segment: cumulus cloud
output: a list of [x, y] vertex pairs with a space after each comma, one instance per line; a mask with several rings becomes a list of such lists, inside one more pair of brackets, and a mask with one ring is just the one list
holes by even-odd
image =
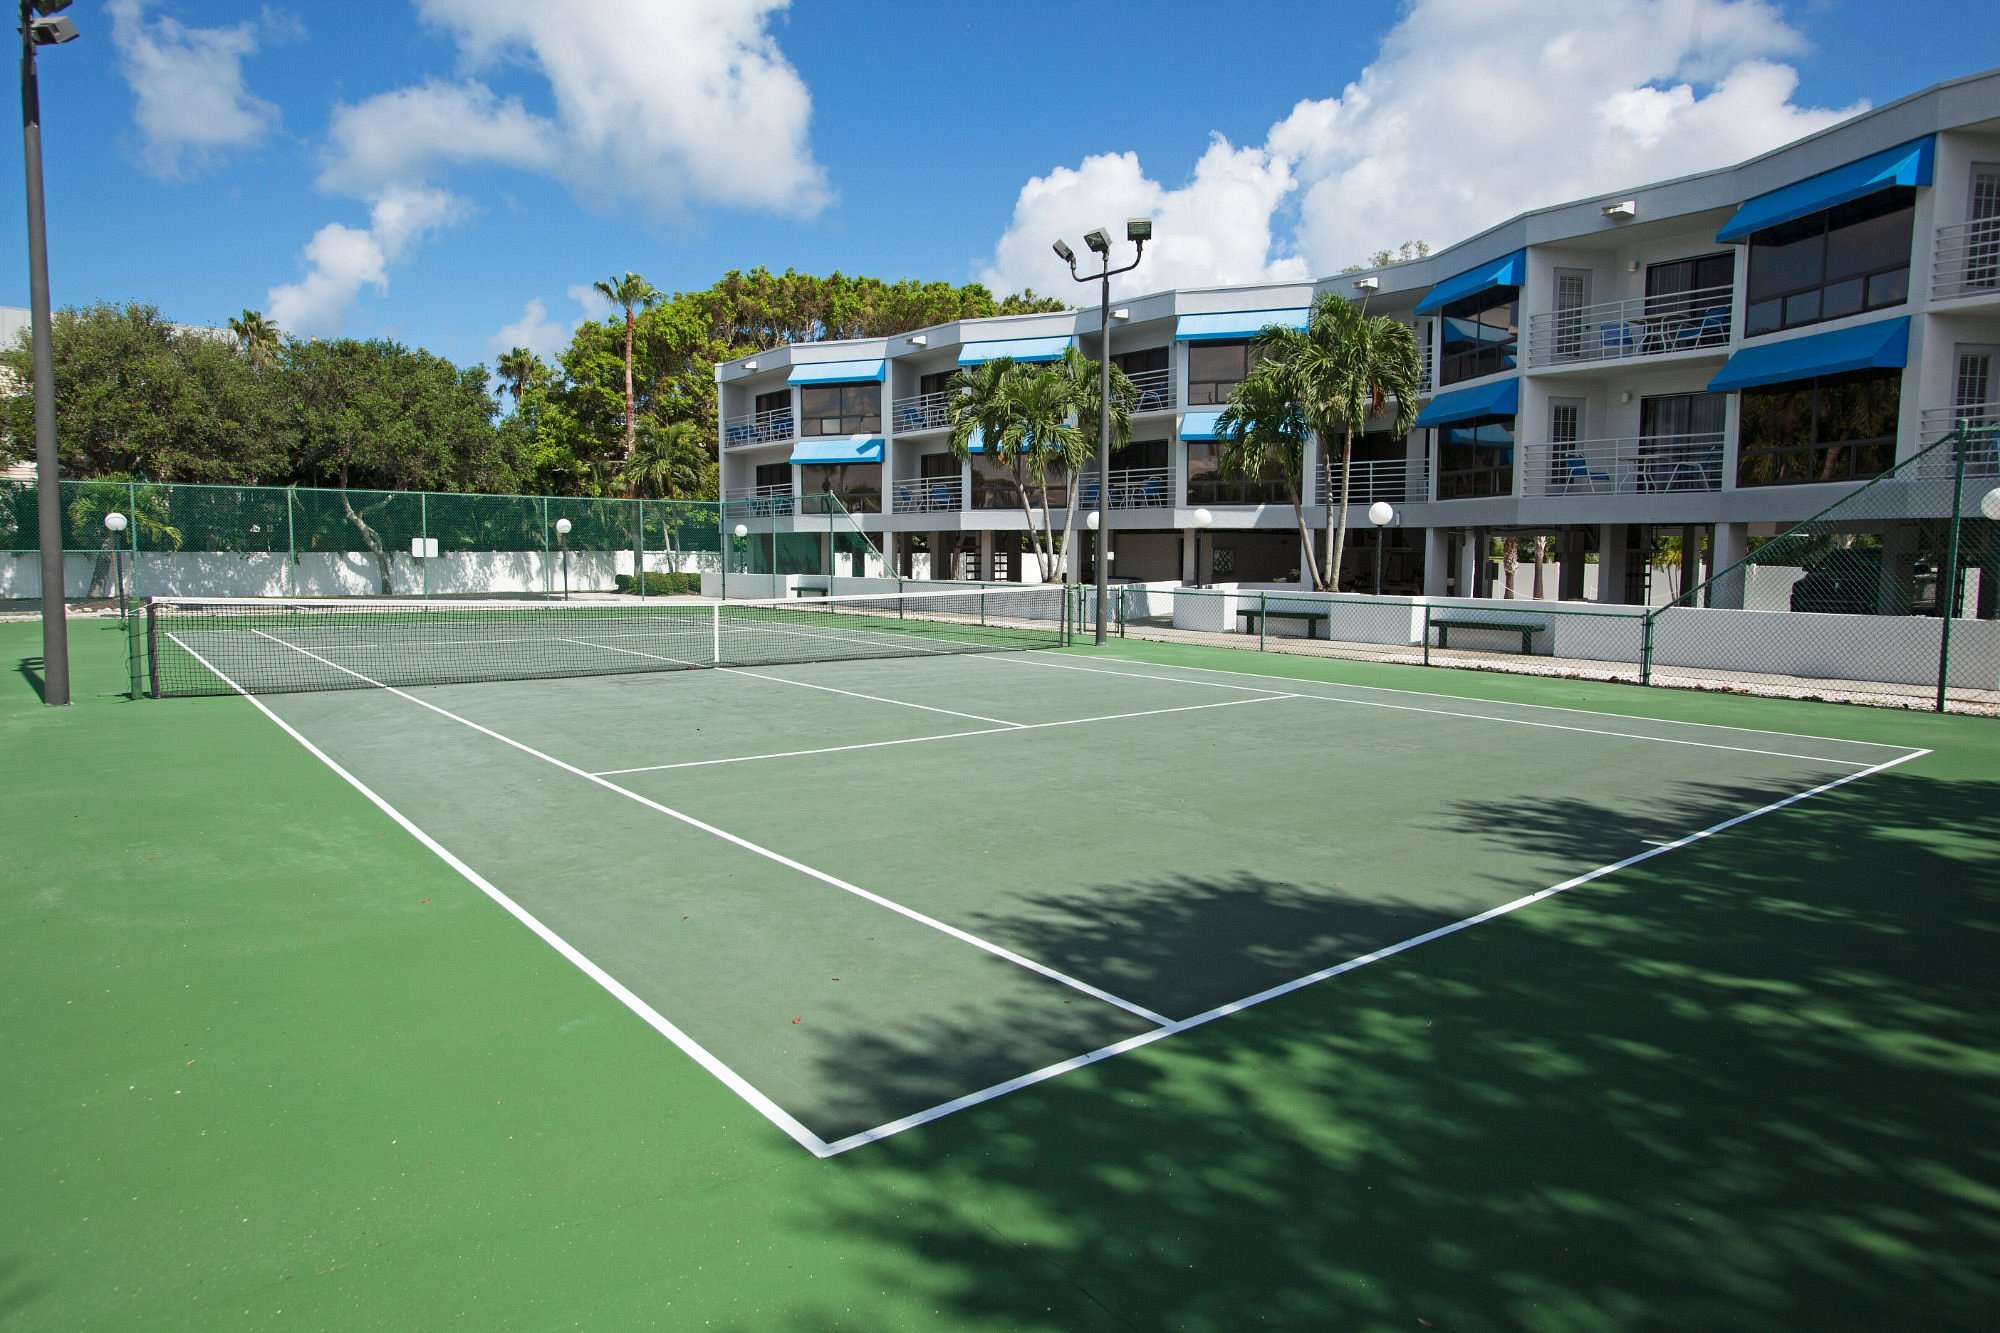
[[299, 282], [271, 287], [267, 301], [270, 318], [285, 332], [295, 336], [330, 336], [339, 333], [346, 311], [365, 286], [386, 291], [390, 267], [427, 236], [458, 221], [467, 209], [464, 200], [444, 190], [396, 188], [387, 191], [371, 206], [369, 227], [359, 229], [334, 222], [320, 229], [303, 250], [308, 272]]
[[453, 165], [496, 164], [548, 173], [600, 208], [622, 203], [657, 219], [675, 219], [701, 203], [813, 216], [831, 199], [824, 175], [807, 146], [810, 93], [767, 29], [787, 0], [602, 0], [579, 22], [550, 22], [546, 0], [417, 0], [420, 15], [452, 36], [469, 71], [530, 69], [546, 83], [550, 110], [539, 114], [474, 78], [394, 90], [336, 110], [323, 186], [364, 197], [375, 190], [427, 180]]
[[248, 91], [242, 62], [259, 50], [263, 39], [282, 40], [295, 32], [281, 17], [214, 28], [188, 27], [170, 16], [148, 14], [150, 0], [110, 0], [111, 38], [121, 71], [134, 97], [134, 120], [141, 139], [143, 168], [167, 179], [204, 167], [223, 151], [255, 144], [279, 121], [278, 107]]
[[566, 323], [551, 316], [545, 303], [539, 298], [532, 298], [525, 303], [521, 317], [498, 330], [490, 342], [491, 350], [498, 354], [516, 347], [527, 347], [546, 360], [553, 360], [568, 346], [574, 331], [587, 320], [600, 320], [613, 311], [613, 305], [589, 284], [577, 284], [567, 288], [567, 296], [576, 303], [582, 313]]
[[1060, 290], [1068, 275], [1047, 249], [1050, 239], [1152, 209], [1158, 236], [1132, 286], [1145, 289], [1327, 274], [1412, 238], [1447, 245], [1528, 209], [1730, 164], [1855, 115], [1867, 105], [1818, 109], [1793, 102], [1798, 76], [1782, 59], [1806, 49], [1804, 40], [1766, 0], [1598, 0], [1588, 7], [1550, 6], [1541, 0], [1416, 0], [1384, 39], [1375, 59], [1336, 97], [1302, 101], [1253, 148], [1213, 140], [1187, 185], [1172, 190], [1145, 176], [1134, 155], [1106, 155], [1028, 181], [984, 279], [997, 289]]

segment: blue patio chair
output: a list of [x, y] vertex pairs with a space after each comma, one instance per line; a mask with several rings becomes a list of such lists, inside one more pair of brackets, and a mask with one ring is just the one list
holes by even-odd
[[1634, 329], [1628, 324], [1620, 322], [1599, 325], [1599, 330], [1602, 349], [1611, 355], [1620, 355], [1628, 353], [1638, 345], [1638, 337]]
[[1592, 472], [1582, 454], [1570, 453], [1564, 456], [1566, 471], [1562, 479], [1566, 492], [1582, 484], [1594, 491], [1600, 485], [1608, 487], [1612, 479], [1609, 474]]
[[1699, 320], [1689, 320], [1676, 330], [1673, 339], [1673, 350], [1679, 350], [1718, 345], [1727, 340], [1729, 312], [1725, 306], [1706, 310]]

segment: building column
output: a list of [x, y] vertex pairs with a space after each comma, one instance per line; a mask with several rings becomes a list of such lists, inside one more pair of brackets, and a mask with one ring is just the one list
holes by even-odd
[[1432, 527], [1424, 530], [1423, 541], [1423, 594], [1427, 597], [1441, 597], [1446, 595], [1449, 575], [1449, 528]]
[[1680, 595], [1684, 595], [1698, 586], [1702, 577], [1701, 549], [1707, 533], [1706, 527], [1701, 525], [1685, 525], [1681, 531], [1682, 548], [1679, 587]]
[[1182, 530], [1181, 569], [1181, 581], [1185, 586], [1199, 583], [1200, 529], [1191, 527]]
[[1627, 525], [1617, 524], [1599, 524], [1597, 602], [1601, 604], [1616, 604], [1624, 602], [1628, 566], [1626, 545], [1628, 536]]
[[1584, 600], [1586, 561], [1585, 531], [1581, 527], [1569, 526], [1561, 529], [1558, 534], [1558, 565], [1557, 596], [1559, 600], [1575, 601]]
[[1744, 604], [1744, 572], [1739, 569], [1718, 581], [1715, 575], [1738, 564], [1747, 554], [1748, 525], [1744, 523], [1720, 523], [1715, 525], [1712, 554], [1711, 592], [1708, 604], [1716, 607], [1741, 608]]
[[995, 550], [995, 532], [990, 529], [982, 529], [977, 535], [977, 553], [975, 567], [975, 577], [978, 581], [993, 582], [993, 562]]
[[[1880, 615], [1906, 615], [1910, 613], [1916, 555], [1915, 524], [1906, 520], [1893, 520], [1886, 523], [1881, 536], [1883, 549], [1879, 568], [1876, 613]], [[1942, 563], [1940, 559], [1938, 594], [1941, 606], [1949, 606], [1950, 590], [1944, 587]]]
[[1456, 585], [1456, 595], [1469, 598], [1480, 596], [1480, 580], [1486, 544], [1486, 529], [1474, 528], [1465, 531], [1462, 539]]

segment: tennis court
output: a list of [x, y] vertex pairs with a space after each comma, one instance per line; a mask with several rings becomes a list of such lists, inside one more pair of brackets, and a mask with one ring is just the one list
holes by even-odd
[[[1256, 677], [1063, 654], [1054, 592], [653, 609], [163, 603], [152, 627], [152, 675], [171, 693], [238, 689], [470, 880], [805, 1148], [828, 1156], [1219, 1019], [1255, 1024], [1261, 1002], [1413, 948], [1923, 754], [1915, 747]], [[1495, 775], [1540, 772], [1545, 798], [1617, 811], [1531, 846], [1510, 835]], [[660, 672], [720, 660], [761, 665]]]

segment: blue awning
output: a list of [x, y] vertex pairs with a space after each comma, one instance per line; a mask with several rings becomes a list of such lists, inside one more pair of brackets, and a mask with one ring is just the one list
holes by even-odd
[[1935, 152], [1934, 136], [1927, 136], [1744, 201], [1716, 236], [1718, 242], [1742, 241], [1755, 232], [1896, 186], [1931, 186]]
[[1707, 385], [1708, 392], [1724, 392], [1873, 368], [1900, 368], [1906, 365], [1910, 318], [1906, 316], [1742, 349], [1734, 353]]
[[1520, 287], [1525, 284], [1526, 268], [1525, 253], [1523, 249], [1456, 275], [1433, 286], [1416, 307], [1416, 313], [1432, 313], [1451, 303], [1493, 288], [1504, 286]]
[[964, 344], [956, 361], [961, 366], [982, 364], [987, 361], [1004, 357], [1020, 362], [1046, 362], [1060, 359], [1075, 342], [1071, 335], [987, 341]]
[[1415, 423], [1416, 427], [1434, 427], [1489, 416], [1511, 416], [1518, 412], [1519, 381], [1511, 378], [1474, 388], [1436, 395], [1421, 411]]
[[885, 373], [885, 360], [878, 359], [815, 363], [795, 366], [788, 376], [788, 385], [828, 383], [882, 381]]
[[794, 464], [835, 464], [880, 463], [883, 457], [884, 440], [881, 436], [854, 435], [805, 439], [796, 444], [788, 460]]
[[1182, 415], [1179, 435], [1182, 440], [1215, 440], [1219, 438], [1217, 423], [1222, 410], [1207, 411], [1189, 411]]
[[980, 454], [985, 452], [983, 429], [975, 426], [968, 440], [968, 453], [975, 454]]
[[1186, 315], [1178, 318], [1175, 337], [1178, 342], [1244, 339], [1252, 338], [1264, 328], [1273, 324], [1303, 330], [1306, 326], [1310, 311], [1306, 308], [1284, 308], [1214, 314]]

